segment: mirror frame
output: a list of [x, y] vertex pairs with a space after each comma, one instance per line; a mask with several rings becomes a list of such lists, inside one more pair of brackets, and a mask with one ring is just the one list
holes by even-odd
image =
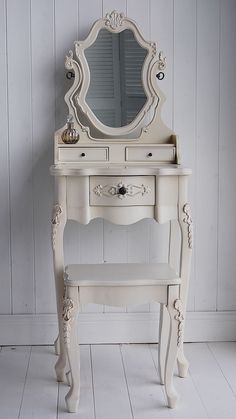
[[[75, 41], [75, 60], [71, 49], [65, 61], [66, 69], [74, 72], [74, 83], [65, 96], [65, 100], [69, 109], [69, 113], [72, 113], [83, 132], [86, 132], [90, 139], [96, 140], [103, 139], [108, 137], [117, 139], [137, 137], [144, 131], [148, 129], [156, 114], [156, 110], [163, 96], [158, 90], [156, 75], [157, 71], [163, 71], [166, 66], [166, 59], [161, 51], [158, 55], [156, 42], [146, 42], [136, 25], [132, 20], [124, 16], [124, 14], [114, 11], [105, 15], [105, 18], [97, 20], [92, 27], [88, 36], [84, 41]], [[99, 31], [105, 29], [113, 33], [119, 33], [127, 29], [132, 31], [136, 40], [141, 47], [147, 50], [147, 54], [142, 69], [142, 76], [143, 88], [147, 98], [146, 102], [132, 122], [126, 126], [118, 127], [110, 127], [103, 124], [95, 115], [86, 102], [86, 96], [90, 82], [90, 70], [84, 52], [89, 47], [96, 41]], [[91, 125], [98, 133], [98, 138], [91, 136]], [[86, 125], [82, 124], [82, 114], [90, 123]], [[149, 122], [144, 121], [149, 113], [150, 117]]]

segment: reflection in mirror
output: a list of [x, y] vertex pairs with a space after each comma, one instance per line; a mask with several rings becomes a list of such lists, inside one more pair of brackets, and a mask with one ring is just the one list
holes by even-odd
[[86, 101], [97, 118], [105, 125], [112, 127], [120, 127], [125, 126], [132, 122], [143, 107], [147, 99], [143, 86], [142, 79], [142, 68], [147, 54], [147, 50], [141, 47], [136, 40], [132, 31], [127, 29], [119, 33], [112, 33], [105, 29], [99, 31], [97, 39], [90, 47], [85, 50], [85, 54], [90, 71], [90, 84], [87, 92]]

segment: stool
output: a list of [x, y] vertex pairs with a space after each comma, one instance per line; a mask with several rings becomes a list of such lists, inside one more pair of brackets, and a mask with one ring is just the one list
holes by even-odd
[[[181, 280], [174, 270], [167, 263], [157, 264], [130, 264], [84, 264], [68, 265], [65, 270], [64, 278], [65, 290], [63, 305], [63, 320], [64, 342], [70, 368], [70, 389], [66, 397], [66, 403], [69, 412], [76, 412], [78, 408], [80, 391], [80, 360], [78, 340], [78, 330], [77, 321], [80, 304], [93, 303], [117, 306], [137, 305], [154, 301], [161, 304], [161, 313], [166, 306], [171, 321], [163, 324], [161, 315], [160, 324], [160, 337], [168, 335], [168, 339], [162, 339], [162, 344], [159, 343], [159, 366], [161, 381], [165, 386], [168, 407], [175, 408], [178, 397], [173, 385], [173, 373], [178, 349], [182, 342], [183, 315], [182, 304], [179, 297]], [[163, 331], [164, 326], [169, 328]]]

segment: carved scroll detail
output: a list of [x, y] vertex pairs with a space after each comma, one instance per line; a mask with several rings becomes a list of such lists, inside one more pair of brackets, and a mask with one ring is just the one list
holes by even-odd
[[64, 297], [63, 304], [63, 309], [62, 313], [63, 319], [63, 330], [64, 338], [64, 342], [69, 348], [70, 343], [70, 339], [71, 323], [73, 318], [72, 314], [74, 307], [74, 303], [72, 299], [67, 297]]
[[[127, 197], [127, 196], [132, 197], [137, 195], [140, 194], [143, 196], [151, 192], [151, 190], [150, 186], [145, 186], [144, 184], [140, 185], [128, 184], [130, 185], [125, 185], [121, 182], [117, 185], [108, 185], [110, 184], [104, 185], [104, 186], [100, 184], [94, 187], [93, 191], [97, 196], [102, 197], [102, 196], [111, 197], [117, 196], [119, 199], [123, 199]], [[119, 193], [119, 189], [124, 187], [126, 189], [126, 193], [123, 195]]]
[[69, 70], [73, 69], [73, 51], [71, 50], [70, 49], [68, 55], [66, 55], [65, 62], [65, 68]]
[[166, 57], [164, 55], [163, 51], [160, 51], [158, 57], [158, 66], [159, 70], [163, 70], [162, 71], [166, 68]]
[[181, 343], [182, 339], [183, 329], [184, 320], [183, 311], [183, 307], [182, 302], [180, 299], [176, 299], [174, 302], [174, 307], [177, 312], [177, 313], [175, 316], [175, 320], [179, 321], [178, 322], [178, 329], [177, 346], [179, 347]]
[[186, 203], [183, 208], [183, 211], [186, 215], [187, 216], [183, 218], [183, 222], [187, 224], [188, 232], [188, 246], [191, 250], [193, 246], [193, 228], [192, 223], [191, 208], [189, 203]]
[[55, 250], [56, 236], [57, 232], [57, 228], [60, 223], [60, 216], [62, 213], [62, 209], [60, 205], [59, 204], [55, 204], [53, 208], [51, 223], [52, 225], [52, 246], [53, 250]]
[[106, 14], [105, 19], [105, 24], [110, 27], [114, 30], [118, 29], [119, 27], [123, 25], [124, 18], [124, 14], [122, 13], [120, 13], [114, 10], [110, 14], [108, 13]]

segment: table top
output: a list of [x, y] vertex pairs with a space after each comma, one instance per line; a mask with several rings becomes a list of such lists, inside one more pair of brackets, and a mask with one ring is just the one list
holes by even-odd
[[173, 164], [169, 165], [149, 165], [126, 165], [114, 164], [110, 165], [86, 164], [81, 165], [75, 164], [65, 163], [63, 164], [58, 164], [50, 166], [50, 171], [51, 175], [56, 176], [89, 176], [98, 175], [105, 176], [113, 175], [111, 176], [128, 175], [145, 175], [168, 176], [176, 176], [191, 175], [192, 171], [188, 168]]

